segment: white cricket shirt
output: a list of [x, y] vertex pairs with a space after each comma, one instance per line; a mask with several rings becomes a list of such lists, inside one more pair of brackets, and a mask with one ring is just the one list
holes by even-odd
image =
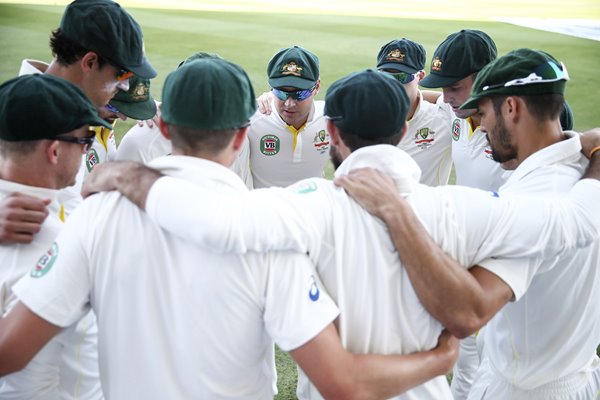
[[[89, 197], [71, 216], [57, 240], [51, 257], [54, 263], [47, 273], [38, 279], [28, 275], [15, 286], [16, 296], [37, 314], [57, 325], [64, 326], [76, 321], [91, 305], [98, 315], [100, 368], [103, 389], [109, 399], [266, 399], [274, 396], [274, 341], [285, 351], [297, 348], [314, 337], [336, 318], [338, 310], [322, 288], [307, 257], [296, 253], [255, 254], [246, 256], [220, 255], [169, 234], [151, 221], [145, 213], [117, 193], [105, 193]], [[154, 160], [149, 165], [229, 197], [238, 197], [247, 190], [237, 176], [225, 167], [206, 160], [181, 156], [169, 156]], [[117, 236], [128, 240], [113, 240]]]

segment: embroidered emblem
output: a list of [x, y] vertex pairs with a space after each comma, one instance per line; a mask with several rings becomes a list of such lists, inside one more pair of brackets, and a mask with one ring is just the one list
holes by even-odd
[[459, 120], [458, 118], [454, 120], [452, 126], [452, 138], [454, 141], [458, 141], [460, 137], [461, 128], [460, 125], [460, 118]]
[[38, 261], [34, 268], [30, 273], [31, 277], [36, 278], [44, 276], [52, 267], [58, 255], [59, 250], [58, 246], [55, 241], [47, 251]]
[[422, 150], [425, 150], [430, 147], [433, 143], [435, 139], [435, 132], [430, 130], [429, 128], [422, 128], [418, 129], [414, 136], [415, 140], [415, 145]]
[[313, 140], [313, 145], [316, 150], [321, 154], [322, 154], [329, 150], [329, 145], [330, 145], [328, 133], [324, 130], [319, 130], [321, 131], [317, 132]]
[[311, 301], [315, 302], [319, 299], [320, 295], [320, 291], [315, 278], [314, 275], [311, 275], [311, 284], [309, 290], [309, 297]]
[[91, 172], [95, 165], [99, 163], [100, 162], [98, 154], [94, 148], [90, 149], [86, 155], [85, 160], [86, 165], [88, 172]]
[[272, 156], [277, 154], [280, 150], [280, 140], [277, 136], [273, 135], [264, 135], [260, 140], [260, 149], [261, 153], [268, 156]]
[[387, 55], [386, 60], [391, 60], [400, 62], [404, 62], [405, 54], [400, 51], [400, 49], [392, 49]]
[[431, 69], [432, 70], [437, 71], [441, 71], [442, 67], [442, 61], [438, 58], [440, 57], [436, 57], [432, 60]]
[[303, 68], [297, 65], [295, 61], [290, 61], [290, 63], [286, 64], [283, 65], [282, 70], [282, 74], [285, 75], [292, 75], [300, 77], [301, 76], [301, 72]]
[[148, 99], [148, 93], [149, 89], [148, 86], [141, 82], [139, 82], [136, 86], [132, 94], [132, 99], [138, 101], [144, 101]]

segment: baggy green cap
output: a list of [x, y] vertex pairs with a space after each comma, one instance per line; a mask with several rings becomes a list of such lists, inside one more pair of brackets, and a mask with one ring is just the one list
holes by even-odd
[[569, 78], [568, 73], [564, 65], [545, 52], [537, 50], [522, 48], [510, 52], [486, 66], [478, 75], [471, 90], [471, 97], [459, 108], [464, 109], [476, 109], [480, 98], [498, 95], [517, 95], [564, 94], [566, 83]]
[[205, 58], [186, 63], [169, 74], [164, 82], [161, 111], [163, 120], [172, 125], [211, 130], [223, 130], [240, 127], [246, 123], [255, 112], [257, 107], [254, 91], [249, 77], [241, 67], [226, 60], [218, 58]]
[[138, 120], [147, 120], [152, 118], [156, 115], [157, 109], [156, 104], [150, 92], [150, 80], [141, 78], [135, 75], [129, 79], [129, 89], [127, 92], [119, 90], [115, 96], [108, 102], [120, 112], [126, 116]]
[[408, 97], [402, 84], [387, 74], [371, 69], [351, 74], [333, 83], [326, 92], [324, 114], [334, 122], [336, 126], [346, 133], [353, 134], [365, 139], [375, 139], [383, 137], [388, 137], [400, 132], [405, 124], [410, 104]]
[[309, 89], [316, 85], [319, 78], [319, 60], [317, 56], [309, 51], [298, 46], [281, 49], [270, 60], [267, 67], [268, 81], [269, 85], [274, 88], [285, 87], [291, 87], [301, 89]]
[[195, 60], [207, 58], [218, 58], [222, 59], [223, 58], [219, 55], [215, 53], [200, 52], [196, 52], [184, 60], [179, 63], [178, 68], [185, 64]]
[[96, 52], [118, 66], [133, 72], [140, 77], [148, 79], [156, 77], [157, 73], [145, 57], [143, 38], [141, 29], [137, 22], [117, 3], [111, 0], [76, 0], [68, 5], [62, 17], [60, 28], [69, 39], [86, 49]]
[[424, 69], [426, 60], [426, 51], [422, 45], [406, 38], [393, 40], [382, 46], [377, 57], [377, 69], [393, 69], [413, 74]]
[[438, 47], [435, 51], [431, 62], [430, 73], [419, 84], [424, 87], [431, 88], [445, 87], [465, 78], [471, 74], [479, 71], [486, 65], [495, 59], [497, 55], [496, 45], [490, 36], [481, 31], [477, 30], [464, 29], [448, 36]]
[[111, 125], [98, 116], [96, 109], [82, 91], [78, 87], [66, 80], [46, 74], [35, 74], [21, 76], [7, 81], [0, 86], [0, 138], [7, 141], [28, 141], [50, 139], [77, 129], [85, 125], [102, 126], [112, 129]]

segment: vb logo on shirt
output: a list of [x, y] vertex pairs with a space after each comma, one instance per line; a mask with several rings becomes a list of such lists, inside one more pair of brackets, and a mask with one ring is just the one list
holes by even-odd
[[38, 261], [36, 265], [29, 275], [34, 278], [38, 278], [44, 276], [52, 267], [59, 253], [59, 249], [56, 241], [50, 248]]
[[458, 141], [460, 137], [461, 129], [460, 119], [456, 119], [453, 121], [452, 128], [452, 138], [454, 141]]
[[86, 161], [86, 165], [88, 172], [91, 172], [94, 166], [99, 163], [99, 157], [95, 149], [91, 148], [88, 152], [85, 159]]
[[280, 140], [277, 136], [273, 135], [264, 135], [260, 140], [260, 149], [261, 153], [268, 156], [272, 156], [277, 154], [280, 150]]

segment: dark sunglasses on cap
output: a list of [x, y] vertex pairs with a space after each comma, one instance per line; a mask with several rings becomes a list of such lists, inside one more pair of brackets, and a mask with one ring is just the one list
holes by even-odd
[[303, 90], [293, 91], [284, 91], [276, 88], [272, 88], [272, 92], [278, 99], [285, 102], [288, 98], [292, 98], [294, 100], [299, 101], [303, 101], [307, 99], [311, 96], [313, 92], [316, 88], [316, 84], [312, 88]]
[[117, 69], [116, 78], [119, 81], [124, 81], [130, 79], [134, 74], [134, 73], [121, 66], [115, 62], [105, 57], [103, 58], [111, 65]]
[[403, 84], [407, 84], [411, 82], [415, 79], [416, 75], [416, 73], [413, 74], [404, 72], [400, 72], [394, 73], [383, 70], [379, 71], [387, 74], [391, 76], [398, 81]]
[[67, 135], [62, 135], [54, 137], [54, 140], [66, 142], [75, 144], [79, 144], [84, 146], [83, 148], [84, 152], [89, 151], [93, 144], [95, 139], [95, 131], [89, 130], [90, 135], [85, 137], [78, 137]]

